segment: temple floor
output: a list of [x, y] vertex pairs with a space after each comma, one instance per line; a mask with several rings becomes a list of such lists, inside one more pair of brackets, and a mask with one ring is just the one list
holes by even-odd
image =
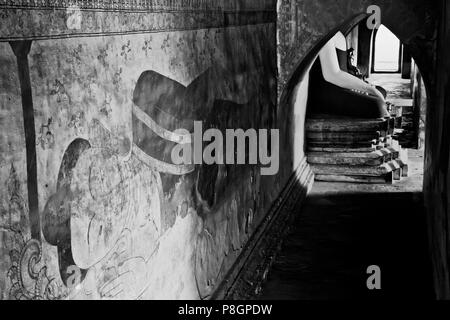
[[375, 85], [382, 86], [387, 92], [387, 100], [398, 99], [411, 99], [411, 90], [410, 92], [411, 80], [409, 79], [402, 79], [400, 75], [396, 73], [392, 74], [376, 73], [371, 75], [367, 81]]
[[[335, 184], [316, 182], [303, 208], [299, 210], [298, 215], [277, 256], [262, 291], [260, 299], [323, 299], [420, 298], [433, 298], [430, 261], [428, 257], [424, 210], [421, 189], [419, 182], [420, 173], [416, 173], [406, 185], [369, 185]], [[381, 268], [381, 290], [367, 290], [366, 280], [370, 276], [366, 274], [367, 266], [376, 265]]]

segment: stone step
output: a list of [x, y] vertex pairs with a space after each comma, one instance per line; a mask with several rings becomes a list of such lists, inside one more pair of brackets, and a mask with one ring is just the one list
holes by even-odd
[[403, 133], [396, 129], [401, 123], [402, 118], [398, 115], [404, 110], [400, 107], [395, 107], [395, 116], [388, 119], [370, 119], [322, 118], [318, 117], [307, 119], [306, 126], [307, 158], [317, 181], [363, 183], [392, 183], [408, 175], [407, 159], [404, 157], [402, 148], [396, 138]]
[[364, 141], [349, 142], [341, 141], [335, 141], [337, 142], [329, 141], [308, 141], [307, 139], [307, 143], [308, 147], [317, 148], [346, 148], [350, 149], [353, 148], [357, 149], [364, 148], [372, 148], [373, 146], [378, 144], [378, 140]]
[[392, 172], [380, 177], [357, 176], [335, 175], [327, 175], [315, 174], [315, 181], [330, 182], [337, 182], [352, 183], [375, 184], [390, 184], [394, 182], [394, 175]]
[[378, 166], [361, 166], [337, 165], [311, 164], [311, 168], [315, 174], [326, 175], [332, 175], [337, 176], [341, 175], [348, 176], [354, 176], [377, 177], [383, 177], [387, 174], [395, 171], [402, 168], [400, 163], [395, 160], [393, 160], [382, 164]]
[[315, 142], [318, 141], [336, 142], [349, 143], [370, 141], [374, 140], [379, 139], [381, 135], [379, 131], [363, 132], [312, 132], [306, 131], [306, 137], [307, 141]]
[[386, 131], [388, 127], [388, 121], [385, 119], [341, 119], [319, 118], [311, 118], [306, 121], [305, 128], [307, 132], [359, 132], [357, 133], [367, 132]]
[[339, 165], [360, 166], [378, 166], [386, 162], [397, 159], [400, 153], [392, 148], [384, 148], [379, 150], [367, 153], [353, 152], [336, 152], [332, 153], [328, 152], [312, 152], [308, 153], [307, 157], [309, 164]]
[[307, 147], [307, 151], [310, 152], [317, 152], [338, 153], [368, 153], [376, 151], [378, 149], [374, 146], [368, 147], [355, 148], [349, 147], [316, 147], [308, 145]]
[[315, 174], [315, 181], [330, 182], [356, 183], [373, 184], [392, 184], [396, 181], [400, 181], [402, 177], [406, 177], [403, 167], [379, 176], [357, 176], [347, 175], [319, 174]]
[[397, 146], [397, 149], [395, 148], [398, 152], [398, 141], [394, 140], [391, 136], [386, 136], [388, 137], [377, 139], [370, 141], [355, 143], [346, 143], [323, 141], [307, 141], [307, 152], [317, 152], [340, 153], [370, 153], [379, 150], [391, 147], [394, 142]]

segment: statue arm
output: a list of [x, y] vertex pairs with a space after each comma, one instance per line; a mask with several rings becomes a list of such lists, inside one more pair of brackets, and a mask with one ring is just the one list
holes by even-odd
[[326, 81], [343, 88], [352, 90], [356, 90], [368, 93], [368, 94], [380, 97], [384, 99], [380, 92], [372, 85], [367, 83], [356, 77], [340, 69], [339, 63], [336, 51], [336, 47], [333, 41], [329, 41], [322, 49], [319, 55], [320, 59], [321, 66], [324, 78]]

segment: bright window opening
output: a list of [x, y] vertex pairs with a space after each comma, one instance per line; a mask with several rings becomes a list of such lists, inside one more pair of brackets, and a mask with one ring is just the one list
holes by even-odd
[[400, 49], [400, 40], [388, 29], [385, 26], [381, 25], [376, 35], [375, 44], [374, 71], [377, 72], [398, 72], [400, 69], [399, 63]]

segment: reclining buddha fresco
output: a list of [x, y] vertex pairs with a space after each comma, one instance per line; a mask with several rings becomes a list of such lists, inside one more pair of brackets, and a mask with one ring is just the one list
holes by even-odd
[[[190, 143], [194, 121], [202, 121], [205, 128], [257, 128], [272, 128], [275, 124], [276, 66], [273, 23], [229, 26], [225, 29], [205, 27], [183, 31], [162, 30], [158, 32], [53, 38], [0, 43], [1, 62], [5, 69], [0, 78], [2, 121], [11, 130], [0, 143], [2, 150], [0, 183], [9, 186], [2, 189], [0, 232], [0, 296], [4, 299], [194, 299], [209, 297], [228, 271], [263, 215], [279, 190], [261, 188], [260, 170], [257, 165], [176, 165], [170, 160], [171, 151], [178, 143]], [[96, 11], [82, 12], [81, 29], [89, 33], [95, 28], [95, 21], [87, 18]], [[117, 13], [111, 12], [121, 24], [129, 21]], [[31, 118], [35, 127], [26, 125]], [[34, 161], [35, 171], [27, 160]], [[28, 82], [30, 89], [21, 91]], [[34, 181], [37, 192], [30, 186]], [[29, 93], [30, 100], [22, 100]]]
[[[187, 198], [178, 210], [185, 216], [189, 207], [186, 201], [194, 201], [202, 204], [196, 210], [210, 211], [217, 202], [222, 202], [224, 193], [217, 193], [216, 189], [227, 188], [227, 182], [219, 177], [219, 171], [228, 171], [233, 176], [232, 168], [220, 168], [216, 165], [195, 167], [186, 165], [175, 165], [170, 163], [170, 153], [175, 144], [184, 140], [189, 142], [190, 136], [180, 135], [170, 129], [179, 127], [192, 130], [193, 120], [204, 114], [208, 115], [205, 120], [209, 126], [221, 127], [220, 119], [238, 109], [245, 107], [249, 102], [245, 96], [235, 98], [230, 88], [235, 86], [234, 80], [222, 69], [209, 69], [186, 87], [154, 71], [145, 71], [138, 80], [133, 95], [133, 142], [126, 137], [115, 137], [99, 122], [94, 120], [89, 129], [92, 138], [85, 140], [75, 140], [65, 152], [58, 177], [57, 192], [49, 198], [43, 213], [43, 232], [46, 240], [58, 248], [58, 258], [61, 277], [65, 285], [72, 289], [68, 298], [144, 298], [148, 284], [157, 280], [152, 278], [152, 274], [157, 274], [153, 268], [161, 268], [157, 259], [160, 238], [171, 224], [164, 215], [163, 206], [180, 205], [168, 199], [176, 184], [193, 183], [192, 199]], [[212, 76], [220, 76], [222, 83], [212, 90], [212, 94], [204, 96], [203, 89]], [[241, 117], [238, 126], [243, 129], [249, 126], [250, 117]], [[106, 146], [95, 145], [98, 140], [111, 142]], [[196, 110], [187, 104], [194, 102], [200, 104]], [[178, 176], [184, 176], [184, 181], [179, 180]], [[241, 100], [239, 104], [231, 100]], [[241, 74], [244, 78], [251, 75]]]

